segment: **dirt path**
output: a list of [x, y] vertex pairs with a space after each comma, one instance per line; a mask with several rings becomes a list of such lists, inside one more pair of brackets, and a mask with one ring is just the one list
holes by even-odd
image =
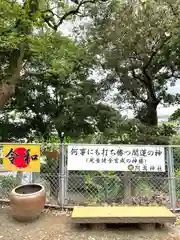
[[[122, 228], [118, 229], [96, 230], [96, 231], [89, 229], [79, 229], [72, 226], [70, 217], [67, 216], [67, 214], [58, 212], [49, 212], [43, 213], [41, 217], [36, 221], [32, 223], [25, 224], [16, 222], [11, 218], [10, 211], [9, 207], [1, 208], [0, 206], [0, 240], [62, 240], [122, 240], [129, 240], [133, 239], [138, 240], [142, 240], [144, 239], [149, 240], [164, 239], [164, 237], [168, 235], [168, 232], [174, 232], [176, 229], [160, 229], [156, 231], [150, 232], [140, 230], [135, 228], [123, 229]], [[179, 228], [175, 231], [180, 234]]]

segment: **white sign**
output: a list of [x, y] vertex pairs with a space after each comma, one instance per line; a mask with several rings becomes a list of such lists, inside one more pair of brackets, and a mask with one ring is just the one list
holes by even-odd
[[98, 171], [130, 171], [153, 172], [165, 172], [165, 152], [164, 147], [152, 146], [139, 146], [141, 145], [134, 146], [128, 145], [130, 146], [116, 145], [83, 145], [76, 144], [74, 145], [68, 145], [68, 165], [67, 163], [68, 170], [75, 170]]

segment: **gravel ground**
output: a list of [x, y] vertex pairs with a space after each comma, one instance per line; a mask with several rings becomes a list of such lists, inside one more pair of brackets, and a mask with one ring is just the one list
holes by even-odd
[[72, 226], [70, 217], [67, 212], [49, 211], [46, 210], [38, 220], [32, 223], [19, 223], [15, 221], [11, 218], [10, 209], [9, 207], [0, 207], [0, 240], [51, 240], [89, 240], [129, 240], [133, 239], [140, 240], [146, 239], [147, 240], [165, 239], [169, 232], [174, 232], [180, 235], [180, 229], [177, 227], [170, 227], [162, 229], [158, 229], [154, 231], [150, 232], [141, 230], [134, 228], [126, 228], [100, 230], [84, 229], [80, 229], [74, 226]]

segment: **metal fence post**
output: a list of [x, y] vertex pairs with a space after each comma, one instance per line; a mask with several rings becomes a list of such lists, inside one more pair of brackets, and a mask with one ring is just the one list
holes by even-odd
[[33, 185], [36, 181], [36, 173], [34, 172], [30, 173], [33, 175], [31, 175], [32, 179], [31, 180]]
[[36, 183], [40, 182], [40, 173], [38, 172], [32, 172], [31, 175], [31, 180], [33, 184]]
[[64, 204], [68, 203], [67, 202], [67, 198], [68, 186], [68, 177], [67, 162], [67, 151], [66, 147], [67, 149], [67, 145], [65, 142], [64, 149], [64, 169], [65, 175], [64, 176], [65, 180], [64, 178], [64, 183], [65, 191], [64, 189], [65, 193], [65, 197], [64, 195], [65, 199]]
[[60, 206], [62, 207], [64, 206], [65, 194], [65, 183], [64, 179], [65, 175], [65, 166], [64, 149], [64, 134], [62, 131], [61, 136], [60, 152], [59, 163], [59, 192], [58, 201]]
[[174, 163], [172, 147], [168, 147], [168, 154], [167, 158], [168, 166], [168, 175], [169, 189], [170, 201], [171, 207], [174, 213], [176, 209], [176, 185], [175, 178]]

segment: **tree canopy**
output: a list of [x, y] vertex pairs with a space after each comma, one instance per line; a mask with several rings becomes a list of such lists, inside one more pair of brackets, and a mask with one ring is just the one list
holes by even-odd
[[[21, 123], [22, 128], [21, 135], [28, 136], [33, 131], [41, 135], [47, 140], [55, 129], [60, 137], [63, 131], [66, 135], [75, 138], [84, 135], [92, 134], [96, 131], [104, 132], [109, 127], [114, 126], [114, 120], [121, 121], [121, 115], [113, 108], [101, 102], [102, 94], [99, 84], [90, 78], [89, 69], [93, 63], [91, 56], [80, 46], [73, 41], [59, 33], [51, 33], [47, 32], [38, 34], [34, 38], [35, 45], [30, 49], [33, 53], [30, 60], [26, 62], [26, 66], [21, 83], [17, 84], [14, 97], [3, 110], [10, 111], [15, 109], [15, 114], [19, 114], [19, 118], [24, 120], [24, 124]], [[10, 135], [3, 131], [5, 139]], [[8, 121], [4, 121], [5, 130]]]
[[[82, 1], [78, 3], [66, 4], [62, 2], [48, 1], [50, 2], [27, 0], [22, 3], [3, 0], [0, 4], [3, 9], [0, 20], [0, 29], [1, 33], [0, 42], [0, 61], [1, 65], [0, 72], [0, 109], [3, 110], [0, 120], [1, 132], [1, 141], [9, 141], [26, 138], [32, 141], [34, 136], [42, 136], [45, 140], [49, 139], [55, 129], [59, 135], [63, 132], [75, 139], [86, 139], [98, 136], [99, 141], [115, 143], [126, 143], [167, 144], [170, 136], [174, 133], [173, 129], [164, 125], [160, 127], [157, 124], [157, 108], [159, 104], [171, 105], [179, 102], [179, 94], [173, 95], [168, 93], [167, 89], [170, 83], [175, 82], [179, 77], [179, 20], [178, 16], [179, 6], [176, 1], [169, 2], [165, 0], [156, 3], [151, 0], [145, 2], [139, 1], [133, 4], [113, 0], [99, 3], [98, 1]], [[66, 37], [58, 30], [65, 20], [74, 20], [80, 13], [86, 13], [90, 20], [84, 27], [74, 33], [76, 38]], [[136, 115], [136, 119], [129, 119], [121, 116], [121, 108], [123, 106], [133, 109]], [[117, 104], [120, 110], [116, 109], [107, 103], [107, 98], [109, 93], [113, 94], [113, 103]], [[92, 70], [96, 72], [95, 78], [92, 74]], [[13, 109], [15, 115], [9, 115]], [[14, 118], [19, 119], [17, 123]]]
[[134, 109], [137, 117], [143, 123], [150, 126], [157, 125], [158, 120], [157, 113], [157, 108], [160, 103], [166, 105], [179, 103], [180, 98], [179, 94], [173, 95], [168, 93], [167, 89], [170, 83], [175, 82], [179, 77], [179, 66], [180, 62], [179, 53], [179, 18], [176, 17], [179, 12], [179, 8], [178, 1], [158, 1], [149, 0], [147, 1], [135, 1], [132, 5], [128, 2], [111, 1], [107, 4], [100, 7], [97, 5], [90, 9], [91, 17], [92, 21], [89, 25], [84, 41], [88, 49], [96, 56], [97, 64], [104, 72], [106, 77], [102, 79], [101, 83], [105, 90], [116, 89], [114, 100], [120, 105], [127, 103], [129, 107]]
[[26, 66], [26, 62], [31, 59], [33, 53], [32, 49], [36, 46], [37, 40], [36, 36], [41, 32], [46, 31], [52, 32], [52, 31], [56, 32], [65, 20], [69, 20], [70, 18], [79, 14], [84, 10], [86, 5], [91, 4], [96, 2], [96, 0], [72, 1], [72, 4], [68, 4], [63, 1], [55, 1], [33, 0], [25, 0], [21, 2], [17, 1], [2, 0], [0, 4], [1, 13], [0, 16], [0, 82], [0, 107], [1, 111], [10, 98], [11, 99], [15, 92], [16, 85], [20, 82], [22, 78], [24, 79], [23, 73]]

